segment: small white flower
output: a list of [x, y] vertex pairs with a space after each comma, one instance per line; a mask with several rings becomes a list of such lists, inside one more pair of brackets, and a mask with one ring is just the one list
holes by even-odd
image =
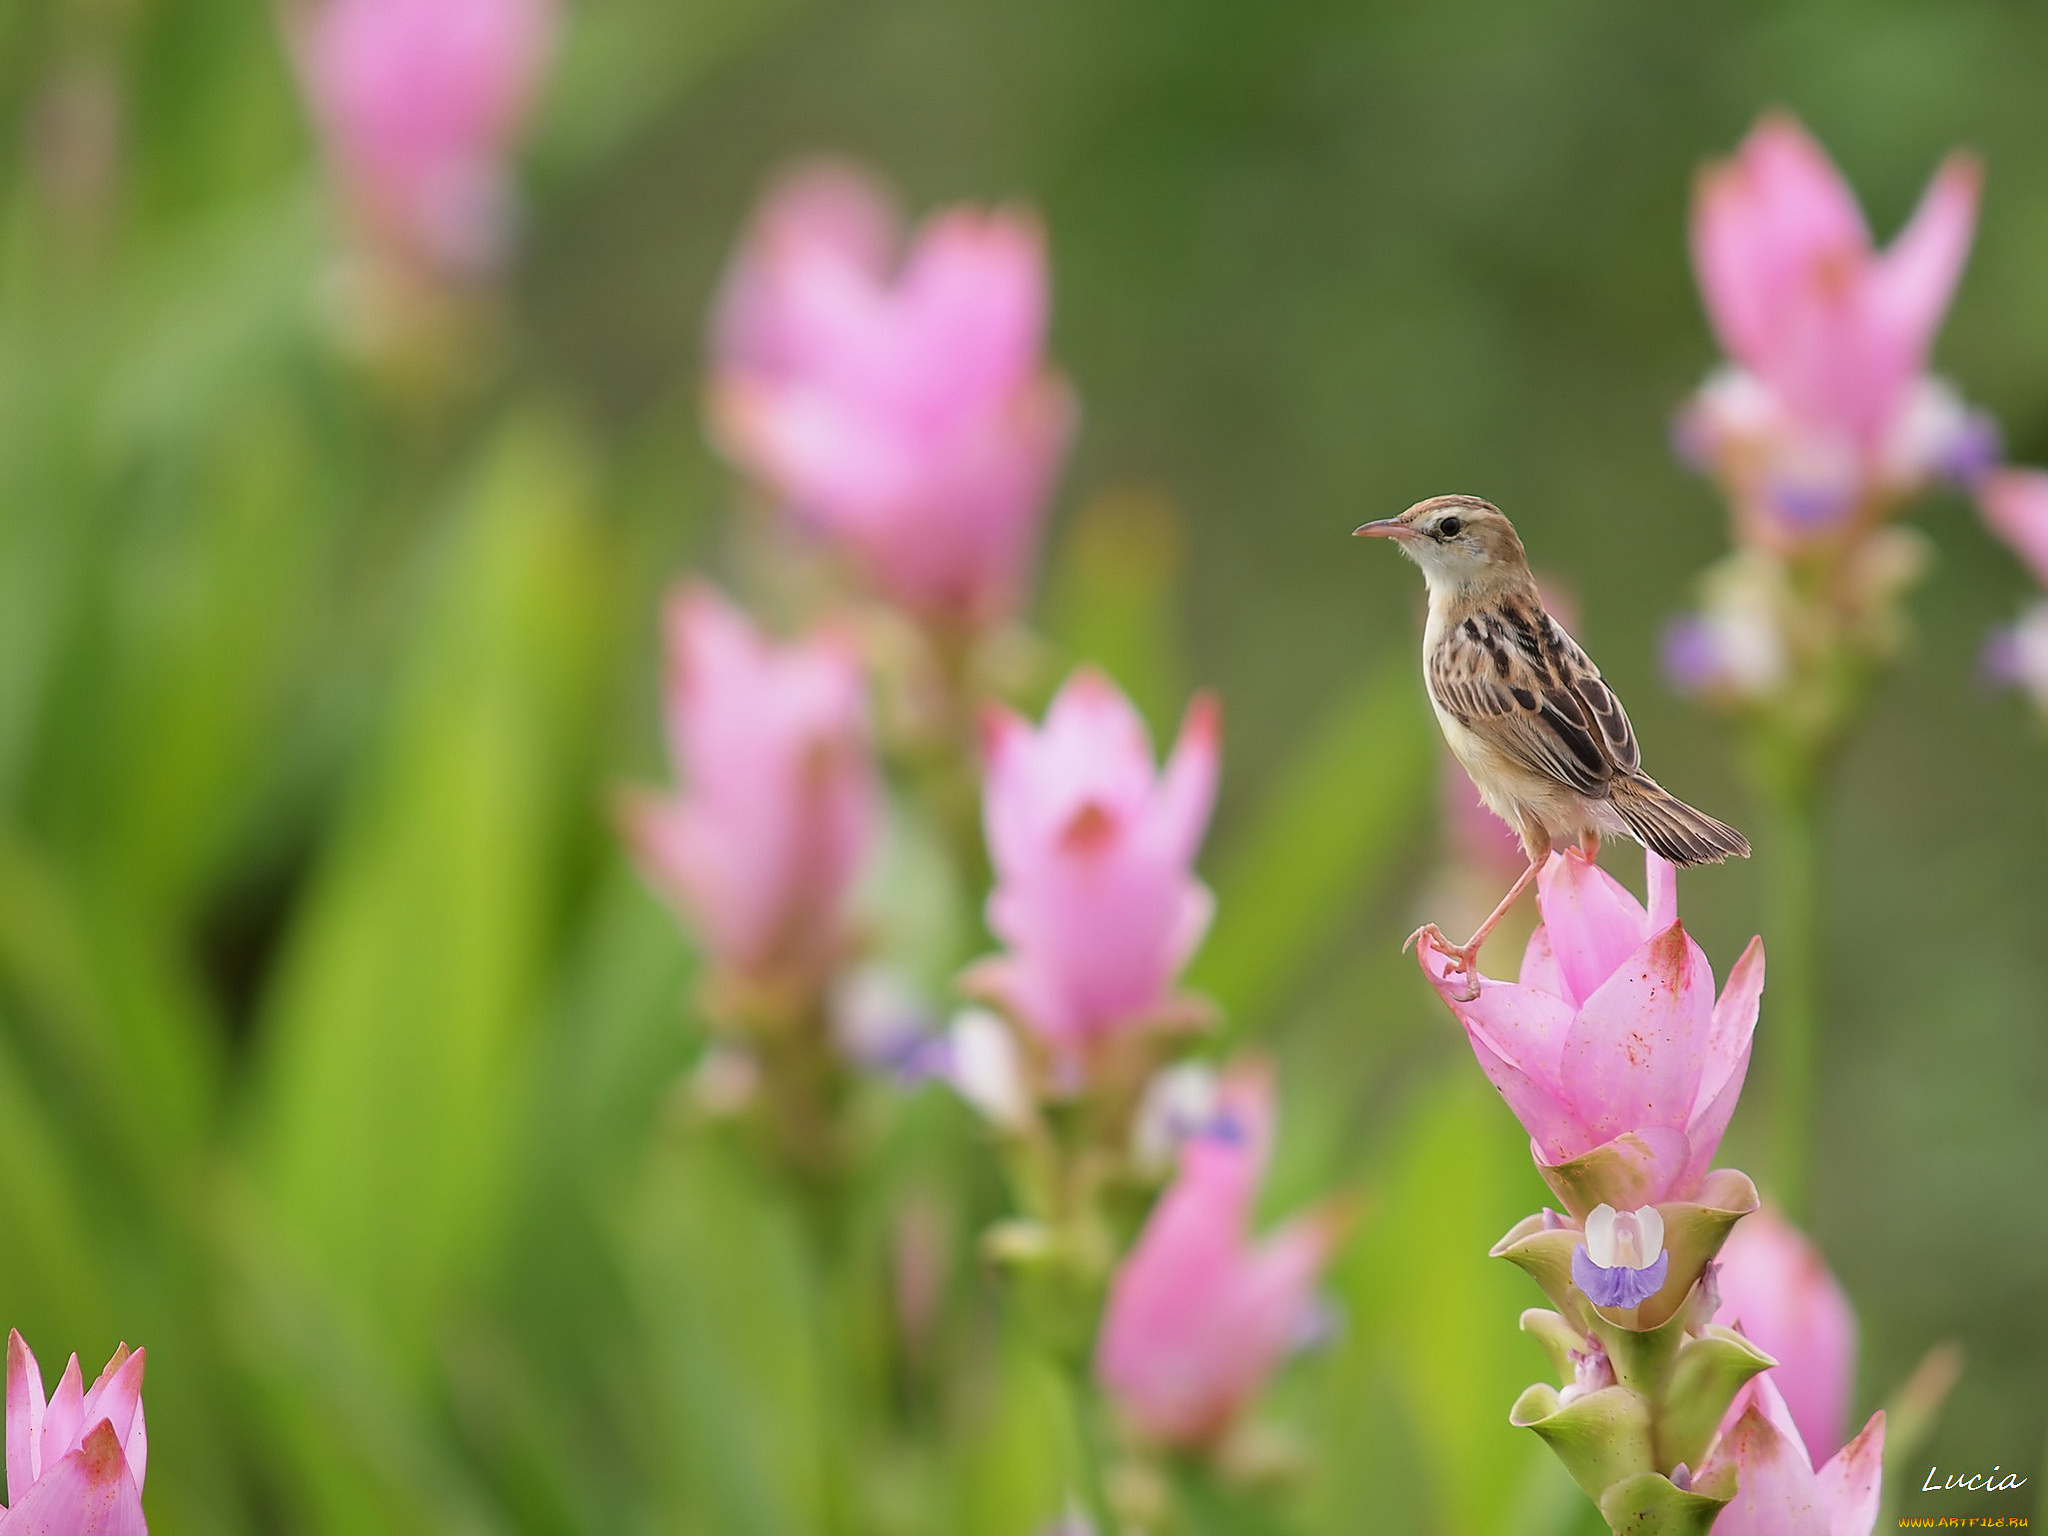
[[1181, 1143], [1208, 1125], [1218, 1110], [1217, 1078], [1213, 1068], [1204, 1063], [1182, 1062], [1159, 1071], [1149, 1081], [1134, 1120], [1132, 1139], [1132, 1157], [1142, 1171], [1156, 1175], [1170, 1171]]
[[1595, 1207], [1586, 1219], [1584, 1233], [1586, 1250], [1593, 1263], [1605, 1269], [1621, 1267], [1638, 1270], [1645, 1269], [1655, 1262], [1663, 1250], [1664, 1225], [1661, 1213], [1653, 1206], [1646, 1206], [1632, 1212], [1618, 1212], [1611, 1206], [1604, 1203]]
[[950, 1079], [955, 1089], [991, 1123], [1005, 1130], [1021, 1130], [1033, 1119], [1033, 1101], [1026, 1082], [1021, 1054], [1008, 1025], [997, 1014], [985, 1009], [967, 1009], [956, 1016], [949, 1032], [951, 1051]]

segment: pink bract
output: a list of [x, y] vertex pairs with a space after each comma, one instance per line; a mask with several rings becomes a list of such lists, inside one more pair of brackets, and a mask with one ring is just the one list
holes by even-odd
[[2021, 557], [2042, 587], [2048, 588], [2048, 472], [2032, 468], [1999, 470], [1986, 476], [1976, 487], [1979, 504], [1988, 525]]
[[1273, 1090], [1264, 1070], [1239, 1067], [1224, 1080], [1214, 1123], [1184, 1142], [1179, 1170], [1114, 1281], [1095, 1359], [1097, 1374], [1133, 1430], [1155, 1442], [1192, 1447], [1209, 1446], [1230, 1426], [1303, 1331], [1315, 1281], [1331, 1250], [1333, 1223], [1319, 1216], [1296, 1218], [1254, 1245], [1248, 1236], [1251, 1211], [1272, 1136]]
[[711, 401], [714, 436], [729, 457], [850, 558], [882, 593], [925, 615], [978, 624], [1008, 616], [1028, 580], [1043, 513], [1075, 420], [1071, 393], [1043, 360], [1048, 278], [1040, 226], [1027, 212], [956, 207], [934, 214], [905, 243], [895, 209], [870, 179], [843, 164], [815, 164], [793, 172], [770, 190], [727, 277], [714, 320]]
[[627, 815], [632, 848], [649, 879], [686, 915], [720, 968], [754, 980], [815, 982], [841, 958], [848, 942], [846, 904], [879, 817], [879, 790], [870, 750], [863, 680], [852, 642], [828, 631], [791, 644], [775, 644], [709, 585], [693, 584], [672, 597], [668, 610], [668, 675], [664, 710], [670, 753], [683, 785], [677, 795], [634, 800]]
[[985, 720], [984, 821], [997, 881], [986, 908], [990, 928], [1007, 953], [976, 968], [974, 984], [1055, 1049], [1069, 1052], [1110, 1031], [1157, 1023], [1178, 1009], [1174, 983], [1207, 929], [1214, 903], [1192, 870], [1213, 802], [1219, 764], [1219, 711], [1212, 697], [1200, 696], [1191, 704], [1164, 772], [1155, 769], [1146, 725], [1130, 702], [1100, 672], [1083, 668], [1061, 689], [1038, 730], [1008, 711], [992, 710]]
[[[1609, 1192], [1591, 1191], [1620, 1209], [1688, 1198], [1697, 1192], [1733, 1111], [1747, 1068], [1764, 979], [1763, 942], [1753, 938], [1717, 1001], [1708, 960], [1677, 919], [1676, 869], [1653, 854], [1647, 855], [1648, 910], [1611, 877], [1576, 852], [1552, 855], [1537, 879], [1542, 923], [1529, 941], [1517, 983], [1481, 977], [1476, 999], [1457, 998], [1465, 978], [1446, 976], [1447, 961], [1427, 945], [1420, 946], [1424, 971], [1464, 1027], [1479, 1063], [1532, 1137], [1532, 1154], [1545, 1172], [1599, 1151], [1626, 1176], [1608, 1175]], [[1584, 1181], [1571, 1199], [1591, 1209]]]
[[373, 236], [412, 260], [459, 275], [489, 269], [501, 255], [509, 221], [508, 158], [530, 111], [553, 49], [556, 16], [550, 0], [322, 0], [293, 39], [311, 113], [347, 203]]
[[141, 1393], [146, 1353], [121, 1346], [90, 1389], [85, 1389], [75, 1353], [47, 1403], [37, 1361], [17, 1331], [9, 1333], [6, 1384], [6, 1448], [8, 1507], [0, 1517], [0, 1536], [144, 1536], [146, 1527], [140, 1498], [148, 1457]]
[[1879, 1515], [1885, 1418], [1879, 1410], [1853, 1440], [1816, 1469], [1783, 1400], [1767, 1375], [1746, 1386], [1736, 1402], [1741, 1411], [1734, 1425], [1721, 1433], [1694, 1476], [1697, 1484], [1716, 1482], [1732, 1467], [1737, 1491], [1713, 1524], [1714, 1536], [1871, 1536]]

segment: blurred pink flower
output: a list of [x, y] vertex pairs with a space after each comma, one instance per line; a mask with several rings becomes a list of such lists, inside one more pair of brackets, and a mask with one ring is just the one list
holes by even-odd
[[2048, 589], [2048, 472], [2028, 467], [1997, 470], [1983, 477], [1976, 487], [1980, 508], [1990, 528], [2020, 556], [2039, 584]]
[[1179, 1170], [1113, 1281], [1096, 1355], [1097, 1375], [1132, 1428], [1151, 1441], [1191, 1447], [1209, 1446], [1232, 1423], [1314, 1317], [1312, 1289], [1331, 1249], [1337, 1223], [1325, 1215], [1308, 1215], [1285, 1224], [1255, 1247], [1248, 1240], [1248, 1222], [1271, 1142], [1274, 1094], [1264, 1069], [1240, 1067], [1225, 1076], [1214, 1118], [1183, 1143]]
[[17, 1331], [9, 1334], [6, 1379], [6, 1445], [8, 1508], [0, 1517], [0, 1536], [142, 1536], [147, 1531], [140, 1498], [148, 1456], [141, 1394], [146, 1352], [121, 1345], [91, 1388], [85, 1389], [75, 1353], [47, 1404], [38, 1363]]
[[1857, 1351], [1856, 1320], [1851, 1306], [1813, 1243], [1768, 1205], [1738, 1223], [1717, 1256], [1720, 1305], [1713, 1320], [1735, 1326], [1780, 1363], [1767, 1374], [1782, 1397], [1806, 1447], [1814, 1456], [1832, 1456], [1846, 1438]]
[[1052, 1046], [1068, 1052], [1119, 1028], [1160, 1022], [1186, 1011], [1173, 994], [1176, 979], [1206, 931], [1214, 902], [1192, 869], [1210, 813], [1218, 773], [1220, 721], [1216, 701], [1204, 694], [1191, 703], [1165, 771], [1155, 771], [1146, 724], [1129, 702], [1101, 672], [1084, 667], [1061, 688], [1038, 731], [1007, 711], [991, 710], [985, 720], [984, 822], [997, 881], [987, 906], [988, 924], [1008, 953], [976, 966], [969, 981]]
[[1737, 1478], [1735, 1496], [1713, 1523], [1713, 1536], [1871, 1536], [1879, 1514], [1885, 1417], [1877, 1411], [1855, 1439], [1817, 1469], [1781, 1396], [1771, 1381], [1774, 1371], [1745, 1386], [1737, 1397], [1738, 1419], [1720, 1434], [1693, 1478], [1695, 1486], [1719, 1479], [1731, 1467]]
[[1039, 526], [1076, 414], [1069, 389], [1044, 363], [1047, 281], [1041, 229], [1026, 212], [956, 207], [933, 215], [903, 249], [896, 212], [873, 182], [846, 166], [814, 163], [787, 176], [768, 194], [728, 274], [715, 314], [711, 396], [713, 434], [726, 454], [853, 559], [882, 593], [927, 615], [982, 624], [1012, 611], [1029, 576]]
[[1544, 1172], [1604, 1149], [1604, 1171], [1573, 1189], [1574, 1214], [1583, 1219], [1597, 1199], [1624, 1210], [1692, 1196], [1709, 1167], [1742, 1087], [1764, 979], [1763, 942], [1753, 938], [1717, 1003], [1711, 967], [1677, 918], [1676, 870], [1647, 853], [1648, 911], [1613, 878], [1575, 852], [1552, 855], [1537, 880], [1542, 924], [1530, 938], [1517, 984], [1481, 977], [1478, 997], [1460, 1002], [1461, 977], [1447, 976], [1445, 957], [1421, 945], [1423, 969], [1464, 1027], [1479, 1063], [1532, 1137], [1532, 1152]]
[[374, 243], [406, 261], [457, 277], [487, 272], [502, 256], [510, 219], [507, 159], [531, 109], [552, 53], [556, 21], [551, 0], [319, 0], [294, 37], [296, 57], [313, 118], [347, 207]]
[[1987, 421], [1926, 373], [1932, 343], [1961, 274], [1973, 236], [1981, 173], [1975, 158], [1955, 153], [1942, 165], [1909, 224], [1886, 252], [1875, 250], [1853, 193], [1820, 147], [1791, 116], [1771, 113], [1756, 124], [1732, 160], [1709, 166], [1698, 180], [1691, 227], [1694, 263], [1710, 320], [1733, 366], [1708, 381], [1680, 423], [1681, 446], [1734, 481], [1746, 510], [1766, 533], [1791, 542], [1850, 519], [1872, 495], [1904, 495], [1937, 473], [1972, 476], [1995, 457], [1996, 438]]
[[843, 956], [848, 943], [847, 899], [878, 820], [879, 806], [859, 663], [851, 644], [830, 632], [778, 646], [708, 584], [695, 583], [671, 597], [667, 615], [668, 672], [665, 711], [670, 753], [683, 785], [672, 797], [638, 796], [628, 807], [629, 841], [647, 877], [688, 917], [719, 968], [747, 979], [817, 983]]

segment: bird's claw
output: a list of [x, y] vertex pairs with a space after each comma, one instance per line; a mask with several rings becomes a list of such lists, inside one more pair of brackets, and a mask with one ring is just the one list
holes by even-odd
[[1477, 946], [1451, 944], [1435, 924], [1431, 923], [1420, 927], [1409, 936], [1403, 947], [1403, 953], [1420, 944], [1425, 944], [1444, 957], [1447, 963], [1446, 975], [1456, 973], [1466, 976], [1466, 987], [1453, 995], [1456, 1001], [1467, 1002], [1475, 1000], [1479, 994], [1479, 977], [1476, 966]]

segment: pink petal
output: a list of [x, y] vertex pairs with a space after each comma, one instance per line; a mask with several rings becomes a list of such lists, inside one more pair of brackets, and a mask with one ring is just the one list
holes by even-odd
[[1986, 476], [1976, 487], [1979, 504], [1988, 526], [2023, 559], [2039, 583], [2048, 588], [2048, 471], [2033, 469], [2003, 469]]
[[898, 397], [953, 411], [1006, 397], [1034, 370], [1046, 325], [1047, 295], [1043, 238], [1036, 220], [1024, 213], [988, 213], [962, 208], [936, 214], [918, 235], [900, 282], [900, 299], [914, 347], [903, 360], [911, 372], [897, 383]]
[[1648, 907], [1645, 934], [1660, 933], [1678, 921], [1677, 867], [1646, 847], [1645, 856]]
[[36, 1359], [17, 1331], [9, 1331], [6, 1392], [6, 1439], [8, 1498], [11, 1505], [19, 1502], [36, 1480], [40, 1470], [40, 1449], [46, 1404], [42, 1380]]
[[1733, 1427], [1721, 1436], [1698, 1473], [1703, 1480], [1732, 1464], [1738, 1477], [1735, 1496], [1714, 1522], [1714, 1536], [1836, 1536], [1832, 1511], [1795, 1437], [1774, 1424], [1763, 1408], [1754, 1402]]
[[133, 1479], [111, 1425], [102, 1420], [86, 1435], [80, 1447], [61, 1458], [0, 1518], [0, 1536], [147, 1536], [138, 1483]]
[[1713, 1008], [1706, 1046], [1707, 1058], [1697, 1097], [1701, 1105], [1711, 1102], [1746, 1060], [1759, 1015], [1766, 971], [1765, 950], [1761, 936], [1754, 936], [1737, 962]]
[[1528, 941], [1519, 973], [1519, 984], [1523, 987], [1547, 992], [1575, 1006], [1551, 945], [1547, 928], [1539, 924]]
[[796, 365], [807, 353], [806, 337], [792, 333], [792, 282], [801, 280], [800, 264], [829, 259], [879, 284], [893, 261], [899, 234], [899, 220], [886, 192], [863, 170], [847, 162], [813, 160], [780, 176], [765, 196], [749, 236], [726, 279], [716, 307], [712, 330], [717, 367], [775, 374]]
[[1204, 837], [1213, 804], [1220, 768], [1221, 708], [1215, 695], [1205, 692], [1197, 694], [1186, 711], [1176, 743], [1163, 775], [1156, 812], [1169, 848], [1180, 861], [1192, 860]]
[[143, 1402], [138, 1399], [132, 1424], [123, 1448], [130, 1472], [139, 1494], [145, 1485], [148, 1443]]
[[1574, 852], [1552, 855], [1538, 878], [1538, 901], [1550, 946], [1573, 1002], [1588, 999], [1643, 942], [1648, 933], [1645, 910], [1624, 887], [1596, 865]]
[[1700, 1084], [1688, 1121], [1688, 1133], [1693, 1145], [1693, 1158], [1686, 1175], [1687, 1185], [1695, 1185], [1705, 1174], [1729, 1122], [1743, 1086], [1765, 978], [1765, 953], [1760, 936], [1754, 937], [1733, 970], [1714, 1008]]
[[1886, 1420], [1883, 1409], [1874, 1413], [1859, 1435], [1817, 1471], [1816, 1478], [1823, 1499], [1832, 1512], [1829, 1536], [1868, 1536], [1875, 1528], [1880, 1502]]
[[75, 1352], [71, 1357], [52, 1397], [45, 1418], [40, 1450], [40, 1462], [45, 1476], [54, 1460], [76, 1449], [84, 1429], [82, 1375]]
[[117, 1440], [126, 1445], [140, 1400], [147, 1352], [139, 1349], [131, 1353], [123, 1343], [84, 1398], [83, 1421], [89, 1425], [104, 1420], [111, 1423]]
[[1580, 1008], [1565, 1045], [1560, 1071], [1563, 1099], [1598, 1142], [1626, 1132], [1656, 1125], [1684, 1132], [1704, 1068], [1713, 1012], [1712, 973], [1702, 952], [1678, 924], [1643, 944]]
[[1710, 167], [1702, 176], [1695, 196], [1692, 237], [1694, 262], [1709, 315], [1728, 355], [1767, 379], [1775, 373], [1785, 315], [1798, 305], [1817, 265], [1827, 262], [1850, 268], [1870, 252], [1869, 236], [1852, 192], [1819, 145], [1789, 116], [1771, 113], [1752, 130], [1731, 162]]
[[[1558, 1162], [1590, 1149], [1597, 1142], [1564, 1103], [1555, 1085], [1555, 1055], [1574, 1014], [1569, 1004], [1549, 993], [1481, 978], [1479, 997], [1471, 1002], [1457, 1000], [1466, 978], [1448, 976], [1448, 961], [1425, 947], [1421, 957], [1424, 972], [1461, 1022], [1483, 1071], [1545, 1156]], [[1540, 1061], [1551, 1058], [1549, 1071], [1524, 1064], [1523, 1051]]]
[[1870, 284], [1871, 322], [1897, 353], [1895, 365], [1902, 380], [1920, 372], [1954, 293], [1972, 244], [1982, 177], [1981, 166], [1971, 155], [1951, 154], [1934, 177], [1908, 225], [1878, 261]]

